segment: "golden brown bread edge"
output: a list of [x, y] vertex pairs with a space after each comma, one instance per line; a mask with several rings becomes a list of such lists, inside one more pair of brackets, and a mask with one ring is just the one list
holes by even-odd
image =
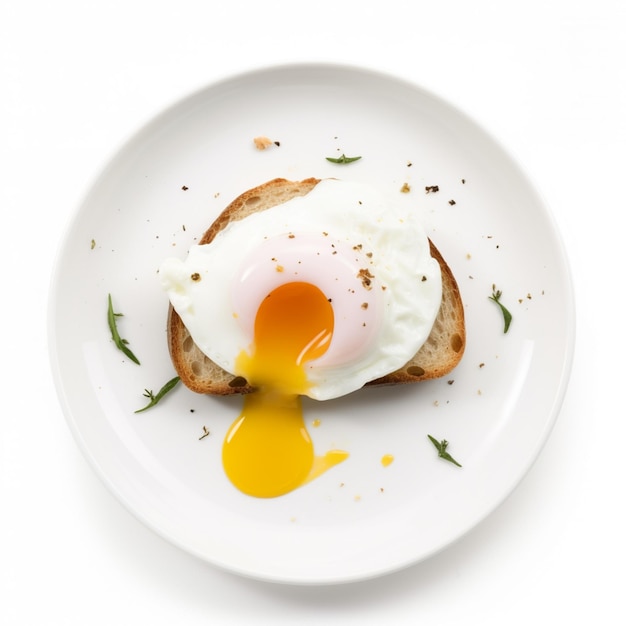
[[[463, 304], [457, 283], [451, 270], [434, 244], [429, 239], [431, 255], [440, 263], [442, 278], [442, 303], [428, 339], [412, 359], [401, 368], [385, 376], [369, 382], [366, 386], [403, 384], [417, 382], [441, 377], [449, 373], [461, 360], [465, 348], [466, 336]], [[167, 325], [169, 351], [176, 372], [186, 386], [197, 393], [217, 395], [251, 393], [255, 389], [244, 379], [228, 373], [203, 354], [193, 341], [180, 317], [170, 304]], [[210, 243], [219, 231], [231, 222], [241, 219], [254, 212], [270, 208], [297, 196], [306, 195], [321, 179], [311, 178], [300, 181], [291, 181], [281, 178], [276, 178], [243, 193], [230, 203], [204, 234], [199, 243], [204, 244]]]

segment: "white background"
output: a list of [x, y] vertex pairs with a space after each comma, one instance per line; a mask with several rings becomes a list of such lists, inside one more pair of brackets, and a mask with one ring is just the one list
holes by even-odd
[[[0, 623], [10, 625], [159, 624], [479, 624], [624, 623], [626, 610], [623, 605], [626, 513], [623, 506], [626, 448], [622, 348], [624, 299], [621, 218], [625, 211], [626, 147], [626, 4], [621, 0], [423, 1], [318, 0], [308, 6], [279, 0], [240, 2], [113, 0], [102, 2], [1, 0], [0, 5], [0, 174], [2, 301], [3, 412], [0, 433]], [[46, 312], [51, 266], [63, 231], [95, 176], [130, 134], [171, 103], [214, 80], [241, 70], [291, 61], [331, 61], [354, 63], [404, 76], [461, 107], [503, 143], [522, 164], [552, 209], [567, 248], [576, 290], [577, 344], [570, 384], [559, 419], [539, 459], [511, 497], [480, 526], [444, 552], [412, 568], [376, 580], [332, 587], [295, 587], [258, 582], [226, 574], [174, 548], [136, 521], [101, 484], [76, 446], [57, 402], [47, 355]]]

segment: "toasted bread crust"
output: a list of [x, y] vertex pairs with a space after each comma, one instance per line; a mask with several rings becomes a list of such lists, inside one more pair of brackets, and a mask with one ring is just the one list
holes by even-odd
[[[428, 339], [413, 358], [401, 368], [385, 376], [369, 382], [367, 386], [402, 384], [437, 378], [446, 375], [458, 364], [464, 352], [466, 339], [464, 309], [458, 285], [451, 270], [434, 244], [429, 240], [431, 254], [441, 266], [443, 293], [442, 304]], [[218, 395], [231, 395], [253, 392], [254, 388], [243, 379], [227, 372], [202, 353], [193, 341], [180, 317], [170, 304], [167, 324], [169, 352], [174, 366], [183, 383], [190, 389], [198, 393]], [[210, 243], [217, 234], [231, 222], [239, 220], [254, 212], [270, 208], [297, 196], [306, 195], [320, 180], [312, 177], [301, 181], [290, 181], [279, 177], [243, 193], [230, 203], [205, 232], [199, 243], [203, 244]]]

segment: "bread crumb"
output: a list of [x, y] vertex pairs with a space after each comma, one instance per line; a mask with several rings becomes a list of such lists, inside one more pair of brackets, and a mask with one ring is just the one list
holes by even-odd
[[273, 145], [280, 145], [279, 142], [275, 142], [265, 136], [259, 136], [254, 138], [254, 144], [257, 150], [264, 150]]
[[409, 193], [411, 190], [411, 188], [409, 184], [405, 182], [402, 186], [400, 190], [403, 193]]

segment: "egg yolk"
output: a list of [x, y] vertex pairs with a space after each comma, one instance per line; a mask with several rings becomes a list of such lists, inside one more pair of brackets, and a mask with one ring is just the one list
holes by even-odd
[[242, 413], [227, 432], [222, 451], [223, 466], [229, 479], [242, 492], [252, 496], [267, 498], [283, 495], [306, 483], [347, 458], [347, 453], [334, 449], [319, 458], [315, 455], [313, 445], [304, 423], [300, 396], [307, 391], [308, 385], [305, 369], [306, 363], [321, 356], [326, 352], [332, 336], [334, 324], [333, 310], [323, 292], [313, 285], [305, 282], [291, 282], [277, 287], [263, 300], [256, 314], [252, 354], [243, 351], [237, 358], [236, 370], [259, 390], [245, 396]]

